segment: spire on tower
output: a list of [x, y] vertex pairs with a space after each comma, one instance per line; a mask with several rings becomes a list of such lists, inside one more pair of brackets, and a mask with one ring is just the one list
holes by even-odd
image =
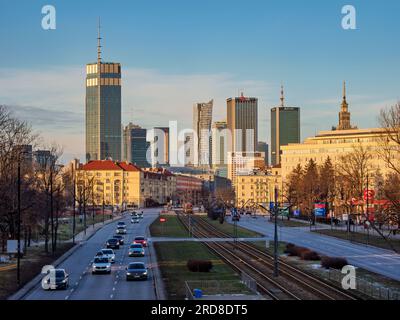
[[343, 100], [346, 101], [346, 83], [344, 80], [343, 85]]
[[284, 88], [282, 84], [281, 87], [281, 99], [280, 97], [281, 103], [281, 107], [284, 107], [284, 98], [285, 100], [284, 95]]
[[98, 36], [97, 41], [98, 39], [97, 54], [97, 61], [99, 65], [101, 62], [101, 38], [102, 40], [100, 32], [101, 27], [100, 20], [100, 16], [98, 19]]

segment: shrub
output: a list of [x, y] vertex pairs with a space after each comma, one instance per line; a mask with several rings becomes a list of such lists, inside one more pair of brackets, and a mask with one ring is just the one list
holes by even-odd
[[348, 264], [347, 260], [345, 258], [337, 257], [331, 257], [325, 256], [321, 258], [321, 266], [327, 269], [331, 268], [336, 269], [341, 269]]
[[188, 260], [187, 263], [187, 267], [189, 271], [194, 272], [209, 272], [213, 267], [212, 262], [208, 260]]
[[316, 261], [320, 260], [320, 257], [318, 253], [314, 251], [310, 250], [302, 252], [301, 257], [302, 260], [311, 261]]

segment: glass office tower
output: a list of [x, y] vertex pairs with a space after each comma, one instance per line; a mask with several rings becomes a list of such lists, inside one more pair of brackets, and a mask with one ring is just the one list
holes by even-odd
[[99, 61], [97, 63], [87, 64], [86, 69], [86, 160], [103, 160], [109, 158], [117, 161], [121, 160], [121, 67], [119, 63], [106, 63]]

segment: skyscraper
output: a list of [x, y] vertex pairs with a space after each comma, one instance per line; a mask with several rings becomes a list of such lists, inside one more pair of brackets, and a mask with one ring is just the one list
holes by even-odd
[[211, 137], [210, 137], [212, 118], [213, 100], [206, 103], [196, 103], [193, 107], [193, 131], [197, 134], [197, 138], [196, 145], [194, 146], [197, 150], [198, 159], [196, 160], [198, 166], [203, 167], [209, 167], [211, 163], [211, 149], [210, 143]]
[[259, 141], [257, 147], [257, 151], [261, 152], [265, 154], [265, 166], [267, 167], [269, 164], [269, 156], [268, 158], [269, 151], [269, 147], [267, 143], [265, 142]]
[[124, 137], [123, 160], [132, 163], [140, 167], [148, 167], [149, 165], [146, 157], [148, 145], [146, 138], [147, 134], [147, 130], [131, 123], [124, 128], [124, 132], [123, 139]]
[[231, 145], [229, 146], [228, 151], [235, 152], [255, 152], [258, 140], [258, 98], [244, 97], [243, 92], [240, 97], [232, 98], [227, 98], [227, 126], [231, 133], [232, 137]]
[[219, 121], [212, 124], [212, 137], [211, 141], [212, 157], [212, 168], [215, 169], [216, 174], [227, 178], [227, 159], [228, 145], [231, 141], [229, 139], [230, 135], [227, 129], [227, 121]]
[[114, 160], [121, 160], [121, 65], [118, 63], [106, 62], [102, 62], [101, 55], [101, 48], [100, 25], [99, 23], [98, 40], [98, 46], [97, 63], [86, 64], [86, 160], [103, 160], [110, 157]]
[[151, 162], [153, 167], [164, 166], [169, 166], [170, 161], [169, 154], [170, 150], [169, 131], [169, 127], [155, 127], [150, 134], [152, 134], [151, 141], [152, 139], [151, 148]]
[[282, 86], [281, 91], [281, 105], [277, 107], [271, 108], [271, 162], [273, 166], [280, 164], [280, 160], [281, 154], [280, 147], [287, 145], [290, 143], [300, 143], [300, 108], [296, 107], [284, 107], [284, 92]]

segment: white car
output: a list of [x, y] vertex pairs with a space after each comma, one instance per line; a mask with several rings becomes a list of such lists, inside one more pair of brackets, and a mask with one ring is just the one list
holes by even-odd
[[114, 263], [115, 261], [115, 254], [113, 250], [114, 249], [102, 249], [101, 251], [103, 255], [103, 257], [104, 257], [108, 258], [111, 263]]
[[125, 227], [123, 226], [118, 226], [116, 230], [116, 234], [126, 234], [127, 231]]
[[94, 261], [92, 265], [92, 274], [99, 273], [106, 273], [110, 274], [111, 272], [111, 263], [109, 259], [105, 256], [101, 257], [95, 257]]

